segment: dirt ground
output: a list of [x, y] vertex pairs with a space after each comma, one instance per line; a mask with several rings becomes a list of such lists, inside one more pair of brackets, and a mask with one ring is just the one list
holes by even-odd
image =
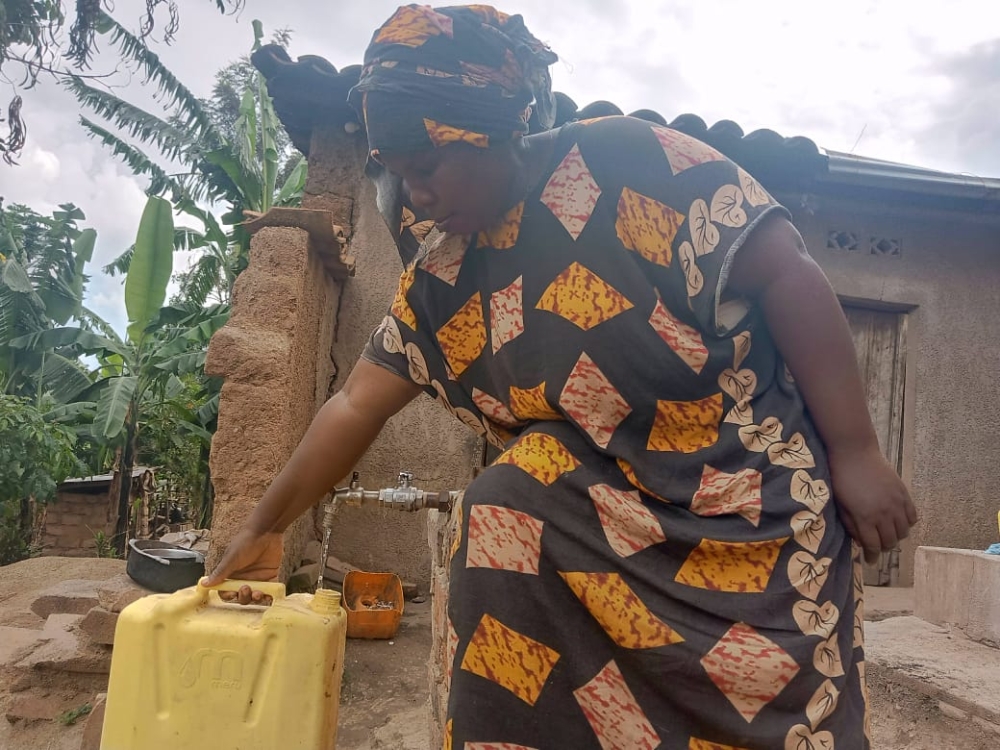
[[[337, 750], [425, 750], [429, 747], [428, 658], [431, 646], [430, 601], [406, 602], [401, 626], [392, 642], [348, 640], [340, 711]], [[38, 558], [0, 568], [0, 665], [12, 662], [32, 642], [45, 622], [30, 611], [30, 605], [42, 591], [65, 580], [103, 580], [124, 572], [123, 561], [100, 559]], [[11, 701], [22, 696], [9, 669], [0, 670], [0, 750], [79, 750], [86, 718], [69, 727], [50, 719], [12, 725], [5, 717]], [[60, 712], [79, 708], [107, 688], [99, 677], [83, 689], [76, 690], [59, 680], [31, 690], [45, 703], [55, 705]]]
[[[427, 661], [431, 648], [430, 601], [407, 602], [400, 629], [392, 641], [348, 640], [339, 719], [337, 750], [426, 750], [430, 747]], [[868, 675], [872, 698], [873, 750], [992, 750], [1000, 745], [1000, 736], [989, 735], [967, 717], [945, 713], [937, 701], [903, 686], [878, 668], [870, 665]], [[42, 558], [0, 569], [0, 663], [7, 663], [44, 623], [28, 609], [37, 594], [55, 583], [72, 579], [106, 579], [124, 571], [122, 561], [89, 559]], [[85, 721], [69, 727], [48, 719], [14, 725], [0, 717], [0, 750], [79, 750]], [[912, 591], [870, 592], [868, 606], [872, 621], [907, 614], [912, 610]], [[42, 685], [43, 699], [57, 704], [60, 710], [72, 709], [90, 701], [105, 688], [99, 680], [74, 691], [63, 684]], [[5, 714], [12, 698], [11, 671], [0, 669], [0, 714]]]

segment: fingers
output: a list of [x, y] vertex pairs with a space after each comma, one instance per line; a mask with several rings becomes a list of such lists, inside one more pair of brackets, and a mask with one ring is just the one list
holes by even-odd
[[263, 606], [270, 606], [273, 602], [273, 597], [259, 590], [253, 589], [248, 585], [243, 585], [236, 591], [221, 591], [217, 592], [220, 599], [226, 602], [237, 603], [241, 605], [247, 605], [251, 604]]
[[919, 515], [915, 505], [909, 493], [906, 493], [904, 506], [907, 520], [911, 527], [917, 524], [919, 520]]
[[842, 508], [840, 515], [846, 529], [850, 535], [862, 548], [865, 561], [871, 564], [877, 562], [882, 549], [882, 537], [879, 529], [875, 526], [867, 524], [859, 525], [847, 511]]

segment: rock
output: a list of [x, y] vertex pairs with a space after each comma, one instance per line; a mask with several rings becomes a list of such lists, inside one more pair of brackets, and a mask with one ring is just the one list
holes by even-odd
[[[97, 605], [109, 612], [117, 614], [130, 604], [143, 597], [155, 593], [139, 585], [126, 574], [121, 574], [101, 582], [97, 588]], [[88, 609], [79, 614], [84, 614], [90, 610]]]
[[24, 721], [28, 722], [37, 721], [50, 721], [55, 719], [66, 710], [65, 700], [55, 696], [45, 696], [32, 693], [20, 695], [10, 702], [5, 716], [9, 722]]
[[106, 693], [102, 693], [97, 696], [93, 704], [93, 708], [87, 719], [84, 727], [84, 731], [80, 746], [80, 750], [100, 750], [101, 738], [103, 727], [103, 722], [105, 713]]
[[301, 559], [300, 564], [303, 565], [315, 564], [320, 562], [322, 555], [322, 542], [319, 540], [311, 540], [306, 546]]
[[342, 586], [345, 577], [347, 573], [359, 569], [348, 563], [344, 562], [333, 556], [328, 556], [324, 573], [324, 582], [328, 581]]
[[18, 627], [0, 626], [0, 673], [6, 672], [6, 667], [21, 660], [29, 650], [41, 642], [41, 631]]
[[319, 564], [315, 563], [308, 565], [304, 565], [294, 572], [289, 578], [286, 584], [286, 588], [289, 594], [309, 592], [314, 591], [318, 581], [320, 569]]
[[70, 672], [89, 674], [106, 674], [110, 673], [111, 647], [91, 643], [89, 639], [78, 627], [84, 616], [57, 614], [49, 617], [41, 634], [43, 642], [15, 665], [19, 668], [29, 668], [35, 670]]
[[116, 625], [118, 618], [118, 614], [110, 612], [100, 607], [95, 607], [88, 612], [80, 623], [80, 628], [90, 639], [94, 643], [104, 645], [113, 645]]
[[56, 614], [82, 615], [98, 604], [97, 591], [100, 582], [89, 580], [66, 580], [41, 592], [31, 605], [31, 611], [43, 619]]
[[402, 588], [404, 599], [411, 600], [417, 597], [419, 593], [418, 584], [405, 581], [402, 581]]

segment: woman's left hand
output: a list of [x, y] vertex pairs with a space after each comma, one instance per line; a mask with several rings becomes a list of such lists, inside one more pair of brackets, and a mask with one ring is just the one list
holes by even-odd
[[866, 561], [870, 563], [876, 562], [880, 553], [892, 550], [903, 539], [907, 537], [910, 529], [919, 520], [916, 508], [905, 485], [876, 446], [853, 450], [830, 450], [828, 454], [832, 481], [833, 496], [848, 533], [863, 549]]

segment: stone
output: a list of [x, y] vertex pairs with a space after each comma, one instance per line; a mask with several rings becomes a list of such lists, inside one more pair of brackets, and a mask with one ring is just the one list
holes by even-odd
[[38, 721], [50, 721], [55, 719], [66, 710], [65, 700], [53, 695], [46, 696], [33, 693], [19, 695], [12, 700], [6, 711], [6, 717], [9, 722], [23, 721], [27, 722]]
[[1000, 646], [1000, 556], [969, 550], [927, 547], [921, 547], [916, 550], [914, 579], [915, 604], [914, 615], [930, 623], [954, 626], [970, 639], [993, 646]]
[[155, 593], [139, 585], [126, 574], [117, 575], [100, 583], [97, 588], [97, 605], [109, 612], [117, 614], [130, 604], [145, 596]]
[[289, 594], [311, 592], [315, 590], [318, 580], [320, 571], [320, 567], [318, 563], [305, 565], [293, 572], [286, 583], [286, 588]]
[[314, 539], [308, 542], [305, 547], [300, 564], [305, 565], [319, 563], [322, 557], [322, 541]]
[[964, 721], [968, 719], [968, 713], [943, 701], [938, 701], [938, 707], [942, 714], [950, 718], [960, 721]]
[[411, 600], [417, 597], [419, 593], [419, 586], [415, 583], [406, 581], [402, 581], [402, 588], [404, 599]]
[[47, 618], [51, 615], [59, 614], [78, 615], [86, 614], [90, 609], [98, 605], [97, 589], [101, 582], [89, 580], [65, 580], [41, 592], [31, 605], [31, 611], [42, 618]]
[[110, 674], [111, 651], [110, 647], [92, 643], [89, 639], [78, 627], [83, 619], [82, 615], [57, 614], [49, 616], [41, 633], [42, 642], [14, 666], [24, 669], [92, 674]]
[[40, 631], [26, 628], [4, 626], [0, 626], [0, 673], [4, 672], [8, 665], [18, 662], [33, 648], [41, 643], [42, 636]]
[[102, 645], [113, 645], [116, 625], [119, 615], [99, 607], [95, 607], [88, 612], [80, 623], [80, 628], [90, 639], [94, 643]]
[[93, 704], [93, 708], [86, 720], [80, 746], [80, 750], [100, 750], [101, 739], [105, 712], [106, 700], [106, 693], [102, 693], [97, 696]]
[[964, 637], [958, 632], [910, 616], [865, 623], [865, 655], [871, 669], [879, 669], [890, 675], [893, 682], [920, 693], [938, 704], [944, 703], [969, 715], [994, 724], [1000, 724], [1000, 691], [996, 690], [997, 665], [1000, 657], [995, 649]]
[[338, 584], [342, 587], [346, 573], [357, 570], [358, 568], [331, 555], [327, 559], [324, 574], [324, 581]]

